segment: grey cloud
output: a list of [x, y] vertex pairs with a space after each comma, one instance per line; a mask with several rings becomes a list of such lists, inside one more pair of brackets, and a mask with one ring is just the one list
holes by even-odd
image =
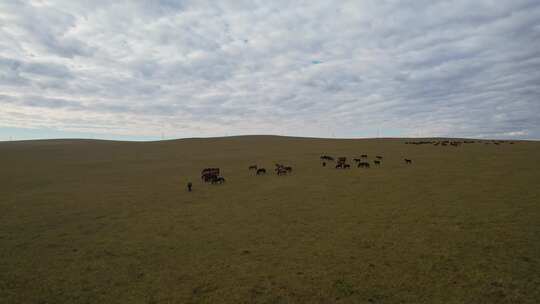
[[97, 1], [87, 2], [51, 0], [38, 7], [29, 1], [13, 1], [0, 3], [0, 87], [4, 91], [0, 101], [12, 113], [19, 113], [16, 123], [68, 129], [81, 128], [121, 134], [138, 135], [144, 125], [146, 134], [160, 134], [166, 127], [168, 133], [178, 136], [204, 136], [240, 133], [282, 133], [312, 136], [375, 136], [378, 129], [388, 136], [460, 136], [540, 138], [540, 72], [540, 3], [533, 0], [499, 1], [347, 1], [343, 2], [311, 1], [302, 4], [286, 1], [257, 2], [247, 1], [222, 2], [200, 1]]

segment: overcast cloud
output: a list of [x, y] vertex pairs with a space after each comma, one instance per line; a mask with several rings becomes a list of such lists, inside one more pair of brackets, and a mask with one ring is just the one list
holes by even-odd
[[0, 128], [44, 128], [64, 131], [91, 132], [107, 135], [159, 136], [163, 132], [169, 137], [218, 136], [238, 134], [278, 134], [325, 137], [436, 136], [510, 138], [540, 138], [540, 0], [370, 1], [141, 1], [0, 0]]

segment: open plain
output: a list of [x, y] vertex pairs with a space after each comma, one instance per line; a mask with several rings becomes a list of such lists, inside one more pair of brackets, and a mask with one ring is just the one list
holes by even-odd
[[[522, 141], [488, 144], [484, 141], [457, 146], [405, 145], [406, 139], [373, 139], [351, 140], [295, 138], [271, 136], [242, 136], [238, 137], [150, 142], [127, 142], [80, 140], [45, 140], [0, 143], [0, 303], [539, 303], [540, 297], [540, 142]], [[336, 169], [331, 161], [324, 168], [319, 157], [324, 154], [352, 159], [366, 153], [371, 162], [376, 154], [383, 156], [382, 165], [369, 168]], [[199, 172], [205, 167], [218, 167], [227, 182], [219, 185], [202, 183]], [[273, 171], [275, 162], [293, 166], [292, 174], [277, 176]], [[258, 176], [247, 168], [254, 164], [267, 169], [267, 175]], [[193, 182], [193, 192], [186, 191], [188, 181]], [[404, 158], [412, 159], [412, 164], [405, 164]]]

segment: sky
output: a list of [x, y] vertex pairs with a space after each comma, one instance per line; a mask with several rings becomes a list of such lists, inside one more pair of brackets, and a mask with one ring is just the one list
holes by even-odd
[[540, 0], [464, 0], [442, 1], [425, 0], [283, 1], [148, 1], [0, 0], [0, 140], [47, 138], [95, 138], [129, 140], [150, 140], [254, 134], [349, 138], [378, 137], [455, 137], [525, 139], [540, 139]]

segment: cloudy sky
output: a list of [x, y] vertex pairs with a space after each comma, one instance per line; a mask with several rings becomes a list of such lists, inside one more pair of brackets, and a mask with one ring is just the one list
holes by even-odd
[[83, 137], [129, 139], [147, 139], [218, 136], [245, 134], [275, 134], [324, 137], [443, 136], [540, 139], [540, 0], [463, 0], [443, 1], [423, 0], [407, 1], [385, 0], [323, 1], [149, 1], [0, 0], [0, 141], [12, 138]]

